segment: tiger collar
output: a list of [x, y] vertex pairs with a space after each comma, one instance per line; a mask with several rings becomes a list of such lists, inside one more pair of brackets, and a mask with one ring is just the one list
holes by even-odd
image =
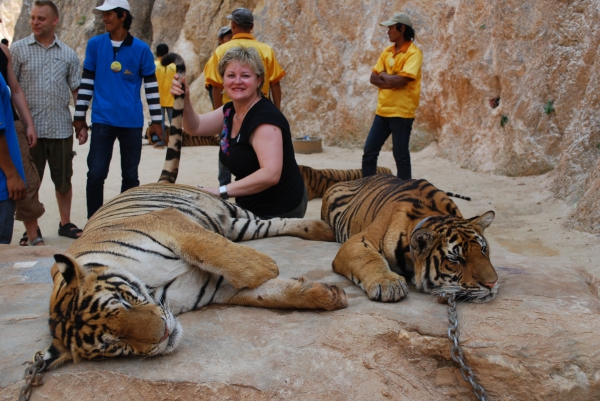
[[418, 223], [413, 230], [411, 234], [411, 239], [412, 237], [412, 236], [418, 229], [422, 227], [425, 222], [435, 216], [427, 216]]
[[414, 262], [415, 258], [414, 255], [414, 250], [412, 246], [412, 237], [414, 233], [424, 225], [430, 218], [435, 217], [431, 215], [424, 218], [417, 224], [411, 233], [410, 237], [408, 238], [410, 251], [411, 256]]

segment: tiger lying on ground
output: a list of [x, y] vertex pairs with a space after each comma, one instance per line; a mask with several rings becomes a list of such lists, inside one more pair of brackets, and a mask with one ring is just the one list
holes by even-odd
[[[173, 184], [177, 177], [181, 146], [183, 97], [176, 97], [172, 123], [165, 163], [159, 183], [133, 188], [119, 195], [102, 206], [87, 223], [82, 235], [62, 254], [57, 254], [51, 270], [54, 286], [50, 301], [49, 325], [53, 340], [43, 357], [48, 368], [54, 368], [67, 361], [89, 360], [122, 355], [159, 355], [173, 352], [182, 337], [182, 328], [174, 316], [213, 303], [276, 308], [294, 308], [335, 310], [348, 306], [344, 290], [334, 286], [301, 279], [278, 279], [278, 267], [270, 257], [247, 246], [233, 242], [284, 235], [323, 241], [334, 241], [333, 230], [325, 223], [317, 220], [287, 219], [261, 220], [249, 212], [195, 187]], [[176, 61], [178, 74], [182, 77], [185, 70], [180, 57], [169, 55], [161, 59], [164, 66]]]
[[483, 233], [496, 216], [493, 211], [465, 220], [458, 208], [446, 194], [425, 180], [413, 180], [403, 181], [391, 175], [375, 175], [363, 179], [339, 183], [331, 187], [324, 195], [320, 217], [334, 229], [337, 242], [343, 243], [332, 264], [334, 271], [348, 278], [365, 291], [370, 299], [385, 302], [397, 302], [408, 294], [406, 279], [411, 279], [418, 289], [428, 293], [439, 295], [454, 293], [472, 302], [486, 302], [495, 298], [499, 286], [497, 274], [490, 261], [490, 250]]

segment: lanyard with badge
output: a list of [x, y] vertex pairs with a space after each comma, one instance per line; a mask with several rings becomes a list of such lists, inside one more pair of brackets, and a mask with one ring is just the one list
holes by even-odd
[[118, 47], [113, 45], [113, 50], [114, 54], [113, 58], [114, 60], [111, 64], [110, 67], [113, 72], [117, 73], [121, 71], [122, 67], [121, 63], [120, 62], [115, 60], [120, 49], [123, 43], [123, 41], [122, 40]]

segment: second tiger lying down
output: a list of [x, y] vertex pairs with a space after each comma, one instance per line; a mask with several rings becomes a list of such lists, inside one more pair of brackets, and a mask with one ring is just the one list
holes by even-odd
[[472, 302], [487, 302], [495, 297], [499, 287], [497, 274], [491, 263], [488, 243], [482, 232], [492, 223], [495, 215], [493, 211], [489, 211], [480, 216], [465, 219], [448, 194], [438, 189], [424, 179], [403, 181], [391, 175], [381, 174], [362, 179], [335, 184], [324, 194], [321, 213], [323, 219], [334, 229], [337, 241], [343, 243], [333, 262], [333, 270], [343, 275], [365, 290], [370, 299], [385, 302], [397, 302], [408, 294], [407, 279], [412, 279], [418, 290], [439, 295], [453, 293]]

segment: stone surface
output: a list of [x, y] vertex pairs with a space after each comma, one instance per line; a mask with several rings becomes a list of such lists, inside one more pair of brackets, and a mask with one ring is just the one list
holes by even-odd
[[[149, 359], [127, 358], [67, 365], [46, 374], [44, 386], [34, 389], [34, 399], [130, 399], [135, 400], [192, 399], [200, 396], [223, 399], [385, 400], [471, 400], [471, 393], [449, 356], [446, 308], [429, 295], [413, 292], [398, 304], [382, 304], [369, 301], [362, 291], [329, 269], [330, 262], [338, 248], [337, 244], [310, 242], [288, 237], [249, 242], [252, 246], [273, 256], [280, 266], [282, 277], [301, 276], [346, 287], [350, 306], [343, 311], [325, 312], [275, 310], [215, 305], [180, 316], [184, 337], [178, 351], [171, 356]], [[467, 360], [492, 400], [596, 400], [600, 395], [600, 345], [597, 334], [600, 329], [600, 303], [596, 289], [583, 272], [550, 259], [541, 264], [538, 259], [509, 254], [505, 249], [494, 247], [495, 261], [503, 289], [497, 300], [485, 305], [462, 304], [458, 306], [461, 338]], [[1, 327], [3, 361], [0, 370], [0, 394], [4, 397], [14, 393], [21, 386], [22, 362], [49, 343], [47, 328], [47, 303], [51, 288], [47, 274], [51, 259], [41, 259], [33, 269], [16, 268], [6, 263], [0, 266]], [[30, 278], [34, 270], [42, 270], [47, 276], [41, 283]]]
[[[447, 308], [428, 295], [412, 291], [400, 304], [382, 304], [369, 301], [359, 289], [329, 269], [339, 244], [310, 242], [292, 238], [277, 238], [246, 243], [273, 256], [285, 277], [305, 276], [311, 279], [341, 285], [348, 293], [349, 308], [334, 312], [286, 311], [216, 305], [179, 316], [185, 332], [180, 349], [171, 356], [150, 359], [130, 358], [67, 365], [46, 374], [43, 386], [34, 389], [33, 399], [98, 400], [126, 399], [139, 400], [233, 399], [260, 400], [473, 400], [472, 392], [449, 355]], [[412, 155], [415, 175], [424, 176], [440, 188], [470, 196], [474, 201], [455, 200], [466, 217], [494, 209], [497, 217], [486, 233], [502, 285], [497, 299], [489, 304], [458, 304], [460, 338], [467, 361], [492, 400], [598, 400], [600, 394], [600, 268], [595, 262], [600, 255], [600, 237], [561, 227], [571, 209], [550, 193], [551, 177], [505, 177], [469, 171], [436, 156], [435, 145]], [[49, 247], [0, 246], [0, 360], [0, 399], [13, 399], [22, 386], [23, 362], [50, 343], [47, 325], [51, 255], [66, 249], [72, 240], [56, 236], [54, 202], [47, 202], [48, 211], [39, 222]], [[215, 185], [217, 176], [216, 147], [184, 148], [179, 183]], [[296, 155], [299, 163], [319, 168], [357, 168], [361, 151], [325, 146], [322, 153]], [[144, 145], [140, 172], [143, 184], [157, 180], [165, 153]], [[87, 145], [83, 145], [75, 158], [74, 199], [83, 199]], [[117, 146], [106, 189], [106, 197], [114, 196], [120, 190]], [[74, 201], [73, 219], [80, 224], [85, 221], [85, 202]], [[309, 201], [308, 218], [319, 218], [320, 198]], [[50, 179], [42, 183], [42, 199], [51, 199], [54, 190]], [[381, 154], [380, 165], [392, 168], [394, 162], [390, 151]], [[14, 238], [22, 232], [22, 227], [16, 226]]]
[[[385, 2], [289, 0], [274, 1], [248, 0], [244, 1], [130, 0], [135, 17], [131, 32], [154, 46], [163, 41], [186, 59], [194, 104], [199, 111], [210, 111], [210, 103], [204, 87], [202, 69], [217, 44], [216, 33], [230, 11], [241, 6], [249, 8], [255, 15], [254, 36], [274, 47], [277, 57], [288, 74], [283, 80], [283, 110], [290, 122], [294, 135], [322, 137], [326, 145], [362, 148], [376, 107], [376, 88], [368, 83], [371, 70], [383, 48], [389, 44], [385, 29], [377, 24], [396, 10], [404, 10], [412, 16], [416, 27], [416, 42], [424, 52], [422, 97], [411, 141], [414, 151], [434, 142], [439, 143], [439, 155], [471, 170], [511, 176], [539, 175], [552, 170], [553, 192], [574, 208], [567, 226], [600, 234], [600, 112], [598, 93], [600, 85], [600, 6], [597, 0], [502, 0], [491, 2], [460, 0], [445, 2], [434, 0], [398, 0]], [[102, 23], [90, 12], [98, 0], [76, 1], [56, 0], [63, 14], [58, 33], [83, 58], [87, 38], [103, 31]], [[27, 10], [31, 1], [4, 0], [0, 8], [0, 18], [22, 3], [23, 9], [16, 25], [15, 40], [30, 33]], [[491, 108], [489, 100], [500, 98], [498, 108]], [[555, 110], [547, 115], [544, 110], [549, 101]], [[500, 124], [502, 116], [507, 116], [505, 127]]]

